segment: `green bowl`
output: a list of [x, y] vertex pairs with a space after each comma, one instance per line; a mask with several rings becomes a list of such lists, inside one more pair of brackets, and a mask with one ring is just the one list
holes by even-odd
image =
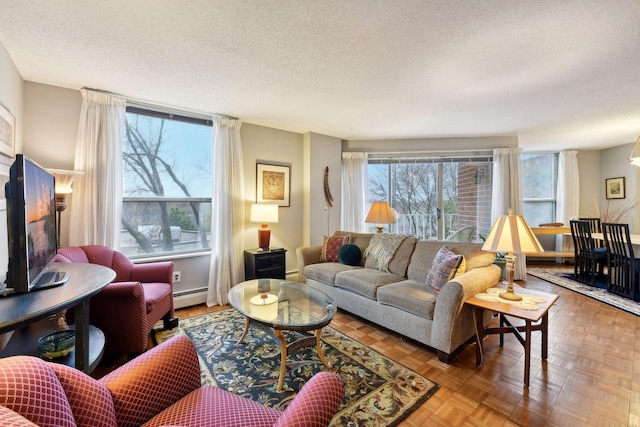
[[66, 330], [52, 333], [43, 337], [38, 340], [38, 346], [41, 353], [45, 358], [52, 359], [65, 356], [73, 350], [75, 345], [75, 334], [74, 330]]

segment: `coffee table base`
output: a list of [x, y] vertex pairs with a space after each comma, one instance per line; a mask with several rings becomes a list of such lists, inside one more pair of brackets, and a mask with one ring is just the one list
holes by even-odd
[[[319, 359], [327, 369], [331, 369], [323, 353], [321, 346], [321, 331], [324, 326], [293, 329], [291, 328], [275, 328], [258, 321], [246, 317], [246, 325], [243, 334], [236, 344], [241, 344], [246, 336], [251, 325], [253, 325], [271, 336], [279, 346], [281, 354], [281, 363], [277, 391], [282, 391], [282, 387], [284, 382], [284, 377], [286, 373], [286, 359], [288, 355], [299, 350], [315, 346]], [[302, 337], [289, 344], [287, 344], [283, 331], [290, 331], [296, 333]], [[304, 333], [315, 329], [315, 336], [310, 336]]]

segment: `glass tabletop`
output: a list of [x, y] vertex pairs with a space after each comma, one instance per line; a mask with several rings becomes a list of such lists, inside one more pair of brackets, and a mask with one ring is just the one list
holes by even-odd
[[331, 298], [325, 294], [304, 284], [280, 279], [256, 279], [240, 283], [231, 288], [228, 294], [230, 304], [241, 313], [249, 318], [275, 327], [290, 328], [304, 328], [328, 324], [336, 313], [336, 309]]

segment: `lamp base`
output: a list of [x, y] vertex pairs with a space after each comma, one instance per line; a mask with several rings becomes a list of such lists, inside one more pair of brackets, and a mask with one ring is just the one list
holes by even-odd
[[507, 292], [498, 293], [499, 299], [500, 298], [511, 301], [520, 301], [523, 299], [522, 296], [518, 295], [519, 294], [514, 293], [513, 289], [505, 291]]
[[377, 224], [377, 233], [383, 233], [383, 224]]
[[271, 231], [268, 227], [268, 224], [262, 224], [260, 229], [259, 227], [258, 232], [258, 243], [260, 248], [264, 250], [269, 250], [270, 240], [270, 235]]

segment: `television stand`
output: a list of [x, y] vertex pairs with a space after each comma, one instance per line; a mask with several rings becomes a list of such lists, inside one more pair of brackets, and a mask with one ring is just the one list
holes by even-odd
[[[76, 368], [86, 373], [90, 372], [97, 362], [90, 361], [90, 341], [91, 328], [89, 324], [89, 299], [114, 280], [116, 276], [114, 271], [106, 267], [94, 264], [68, 263], [59, 262], [51, 265], [50, 272], [66, 272], [69, 276], [68, 283], [62, 288], [57, 287], [42, 289], [41, 291], [15, 294], [10, 298], [0, 298], [0, 334], [25, 327], [67, 309], [75, 307], [75, 340], [74, 363]], [[21, 354], [29, 354], [29, 350], [25, 349]], [[36, 344], [39, 336], [32, 338]]]

